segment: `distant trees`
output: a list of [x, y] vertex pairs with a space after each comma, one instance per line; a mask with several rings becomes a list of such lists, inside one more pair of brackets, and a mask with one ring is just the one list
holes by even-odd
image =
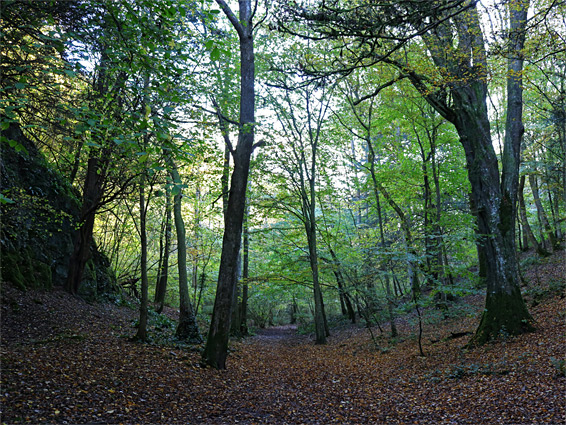
[[284, 79], [280, 86], [281, 96], [275, 96], [271, 98], [281, 129], [277, 134], [274, 156], [274, 166], [283, 170], [281, 177], [285, 182], [286, 190], [299, 206], [283, 204], [281, 207], [293, 213], [303, 224], [307, 243], [308, 258], [311, 272], [314, 301], [314, 316], [316, 343], [324, 344], [329, 333], [319, 275], [319, 265], [317, 201], [320, 159], [320, 146], [326, 136], [324, 123], [329, 113], [329, 106], [334, 86], [332, 82], [317, 85], [305, 86], [294, 90], [288, 85], [292, 81]]
[[[480, 343], [497, 336], [501, 331], [517, 334], [532, 329], [532, 321], [520, 294], [515, 249], [515, 208], [517, 197], [520, 143], [522, 134], [521, 103], [522, 48], [524, 44], [528, 1], [511, 2], [509, 6], [509, 31], [506, 43], [509, 62], [508, 95], [508, 117], [501, 175], [492, 141], [486, 100], [488, 89], [487, 73], [488, 67], [484, 36], [476, 3], [471, 1], [380, 3], [353, 7], [337, 1], [298, 8], [291, 6], [285, 9], [292, 22], [308, 21], [314, 31], [310, 33], [282, 19], [281, 25], [291, 32], [301, 32], [305, 37], [335, 40], [339, 55], [330, 69], [306, 63], [307, 70], [315, 76], [330, 73], [350, 74], [356, 68], [387, 64], [398, 70], [398, 76], [393, 79], [407, 79], [432, 107], [455, 127], [466, 154], [467, 168], [480, 238], [478, 245], [485, 256], [487, 294], [486, 309], [473, 341]], [[430, 62], [415, 53], [424, 49], [429, 54]], [[352, 42], [359, 46], [353, 50]]]

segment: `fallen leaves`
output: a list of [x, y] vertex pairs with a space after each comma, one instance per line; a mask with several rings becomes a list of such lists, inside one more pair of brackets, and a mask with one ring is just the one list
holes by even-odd
[[[555, 424], [562, 423], [566, 409], [563, 391], [566, 379], [560, 376], [551, 359], [563, 358], [566, 349], [564, 341], [566, 311], [559, 293], [538, 303], [531, 311], [537, 321], [537, 332], [471, 350], [461, 349], [466, 341], [450, 335], [474, 329], [478, 316], [428, 324], [425, 329], [424, 347], [427, 357], [419, 357], [413, 326], [408, 323], [398, 324], [404, 338], [392, 345], [384, 336], [378, 340], [385, 350], [376, 351], [367, 330], [353, 327], [334, 332], [327, 345], [314, 345], [309, 337], [296, 335], [292, 328], [271, 329], [232, 345], [227, 372], [199, 368], [199, 352], [180, 348], [146, 345], [130, 342], [122, 336], [132, 332], [131, 323], [138, 312], [109, 305], [87, 305], [62, 292], [25, 294], [5, 288], [9, 302], [2, 303], [2, 423], [112, 423], [307, 424]], [[18, 312], [11, 311], [10, 302], [18, 303]], [[482, 299], [475, 300], [477, 312], [481, 309]]]

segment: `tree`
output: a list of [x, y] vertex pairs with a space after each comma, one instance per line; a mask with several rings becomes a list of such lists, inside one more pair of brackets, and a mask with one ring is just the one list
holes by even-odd
[[[470, 181], [480, 239], [478, 243], [486, 257], [486, 282], [487, 288], [486, 307], [472, 343], [483, 343], [503, 332], [515, 335], [533, 329], [532, 320], [520, 293], [515, 244], [515, 216], [517, 195], [520, 141], [523, 132], [521, 112], [522, 89], [521, 80], [528, 1], [513, 1], [509, 3], [508, 72], [508, 114], [501, 175], [492, 141], [486, 100], [488, 90], [487, 69], [487, 53], [477, 5], [475, 1], [383, 2], [349, 7], [337, 1], [319, 3], [309, 7], [285, 9], [297, 21], [307, 20], [313, 25], [318, 37], [332, 39], [337, 43], [340, 56], [335, 59], [336, 68], [332, 72], [347, 74], [358, 68], [383, 63], [388, 64], [399, 71], [398, 79], [407, 79], [436, 111], [455, 126], [466, 155], [468, 177]], [[313, 76], [328, 74], [328, 70], [314, 68], [312, 63], [305, 63]], [[296, 33], [295, 29], [283, 22], [283, 26]], [[430, 62], [421, 52], [425, 48]], [[351, 49], [354, 42], [359, 48]]]
[[[83, 187], [83, 205], [73, 253], [71, 257], [66, 287], [71, 293], [76, 293], [81, 283], [83, 272], [89, 257], [89, 244], [92, 239], [95, 217], [102, 206], [111, 202], [127, 189], [128, 185], [136, 176], [125, 170], [120, 170], [126, 162], [119, 159], [128, 157], [143, 158], [147, 152], [140, 152], [137, 142], [142, 134], [150, 132], [150, 124], [142, 125], [145, 108], [151, 109], [149, 96], [150, 84], [159, 86], [155, 72], [151, 71], [157, 63], [173, 63], [171, 41], [174, 25], [163, 17], [161, 27], [148, 24], [148, 15], [158, 6], [144, 2], [134, 6], [121, 2], [103, 2], [93, 10], [89, 26], [82, 28], [77, 37], [79, 43], [73, 44], [69, 55], [78, 58], [85, 57], [94, 59], [94, 70], [91, 76], [85, 71], [84, 77], [93, 87], [86, 86], [84, 104], [75, 108], [78, 122], [77, 131], [84, 140], [84, 146], [77, 154], [78, 159], [86, 155], [88, 166]], [[157, 46], [168, 46], [157, 53], [148, 54], [145, 46]], [[139, 40], [139, 46], [131, 44], [131, 40]], [[158, 117], [153, 113], [152, 122], [158, 121]], [[175, 78], [168, 74], [163, 79]], [[169, 61], [162, 58], [168, 54]], [[159, 94], [163, 94], [168, 90], [162, 90]]]
[[254, 29], [253, 20], [255, 12], [252, 8], [251, 0], [243, 0], [239, 2], [239, 18], [223, 0], [216, 0], [221, 9], [227, 17], [238, 34], [240, 45], [240, 111], [238, 135], [238, 141], [235, 148], [230, 145], [230, 150], [234, 160], [234, 168], [231, 179], [229, 196], [224, 223], [224, 232], [216, 295], [211, 322], [202, 358], [204, 363], [218, 369], [225, 369], [229, 338], [233, 301], [237, 280], [238, 259], [240, 248], [247, 186], [251, 155], [254, 148], [255, 104], [255, 90], [254, 86], [255, 76], [254, 43]]
[[179, 320], [176, 331], [176, 336], [180, 339], [196, 343], [202, 342], [202, 340], [192, 305], [190, 301], [188, 286], [187, 268], [186, 233], [181, 208], [182, 191], [181, 190], [181, 179], [177, 167], [172, 158], [168, 158], [169, 171], [174, 185], [173, 192], [175, 193], [173, 203], [173, 211], [175, 226], [177, 237], [178, 271], [180, 304], [179, 309], [180, 311]]
[[[150, 195], [146, 197], [146, 185], [148, 181], [147, 156], [139, 158], [142, 169], [139, 175], [139, 183], [138, 187], [139, 193], [139, 224], [140, 246], [140, 268], [141, 286], [140, 317], [137, 332], [134, 338], [139, 341], [147, 342], [148, 300], [149, 282], [147, 260], [148, 255], [147, 224], [147, 213], [150, 200]], [[150, 108], [146, 108], [148, 105], [147, 88], [149, 83], [149, 78], [147, 74], [144, 77], [144, 97], [141, 106], [143, 110], [144, 118], [141, 125], [147, 126], [148, 122]], [[141, 149], [142, 152], [147, 152], [151, 135], [147, 133], [142, 136]]]
[[[275, 110], [281, 127], [281, 139], [287, 142], [287, 148], [280, 147], [276, 154], [278, 166], [284, 170], [286, 185], [290, 185], [289, 190], [300, 203], [299, 212], [295, 213], [303, 224], [307, 241], [309, 262], [312, 278], [314, 301], [314, 313], [316, 344], [325, 344], [328, 331], [319, 274], [319, 255], [317, 245], [317, 209], [316, 205], [317, 193], [318, 167], [320, 151], [320, 144], [323, 137], [323, 124], [327, 116], [330, 101], [334, 86], [331, 82], [326, 82], [317, 86], [312, 85], [292, 91], [284, 81], [281, 98], [273, 96], [273, 104], [280, 106]], [[300, 99], [292, 101], [292, 97]]]
[[167, 288], [169, 272], [169, 259], [171, 235], [171, 193], [170, 184], [165, 184], [165, 214], [162, 234], [160, 240], [160, 260], [158, 264], [158, 271], [155, 294], [154, 301], [156, 305], [156, 310], [159, 314], [163, 310]]

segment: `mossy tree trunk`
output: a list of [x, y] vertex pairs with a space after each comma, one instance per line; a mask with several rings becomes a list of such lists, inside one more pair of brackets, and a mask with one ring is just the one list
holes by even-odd
[[528, 1], [514, 0], [509, 3], [510, 27], [508, 45], [507, 119], [500, 179], [498, 161], [492, 143], [487, 106], [487, 56], [477, 8], [473, 5], [453, 18], [453, 30], [457, 31], [459, 42], [457, 46], [452, 46], [445, 32], [447, 23], [442, 24], [438, 30], [425, 34], [423, 38], [436, 66], [445, 70], [454, 82], [446, 86], [451, 98], [447, 98], [446, 91], [429, 92], [424, 81], [416, 72], [408, 70], [408, 78], [438, 112], [455, 126], [465, 152], [468, 176], [471, 186], [471, 203], [477, 219], [478, 245], [479, 256], [484, 262], [485, 282], [487, 287], [486, 304], [480, 324], [470, 344], [482, 344], [504, 333], [515, 335], [533, 329], [532, 320], [520, 292], [515, 236], [515, 224], [521, 140], [523, 134], [522, 113], [522, 50], [524, 43]]
[[[531, 329], [532, 320], [520, 293], [515, 238], [515, 215], [514, 202], [509, 191], [503, 191], [500, 184], [497, 158], [494, 151], [490, 136], [484, 87], [473, 86], [459, 91], [455, 99], [458, 102], [474, 100], [469, 103], [477, 106], [473, 109], [462, 105], [456, 121], [456, 127], [466, 153], [468, 176], [471, 184], [473, 201], [476, 208], [478, 231], [481, 238], [478, 242], [485, 257], [485, 283], [487, 287], [486, 303], [480, 324], [472, 341], [473, 344], [482, 344], [503, 334], [516, 335]], [[478, 91], [482, 97], [477, 98]]]

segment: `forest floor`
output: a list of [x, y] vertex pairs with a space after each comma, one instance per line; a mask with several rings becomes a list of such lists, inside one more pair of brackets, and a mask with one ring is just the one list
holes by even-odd
[[566, 353], [565, 258], [563, 252], [530, 267], [524, 274], [529, 283], [523, 290], [537, 326], [536, 332], [471, 349], [463, 349], [469, 337], [458, 334], [475, 330], [483, 300], [481, 296], [466, 299], [467, 313], [447, 320], [438, 319], [434, 311], [424, 311], [425, 323], [422, 343], [425, 356], [420, 356], [416, 337], [418, 327], [412, 319], [399, 321], [400, 338], [393, 342], [374, 328], [375, 342], [364, 327], [350, 326], [334, 330], [327, 345], [314, 345], [312, 335], [298, 335], [293, 327], [272, 328], [258, 332], [256, 336], [232, 343], [226, 371], [201, 368], [198, 348], [132, 343], [129, 338], [136, 333], [132, 325], [138, 314], [135, 309], [107, 304], [90, 305], [62, 292], [18, 291], [5, 285], [2, 290], [1, 390], [1, 423], [122, 424], [456, 424], [566, 424], [564, 361]]

